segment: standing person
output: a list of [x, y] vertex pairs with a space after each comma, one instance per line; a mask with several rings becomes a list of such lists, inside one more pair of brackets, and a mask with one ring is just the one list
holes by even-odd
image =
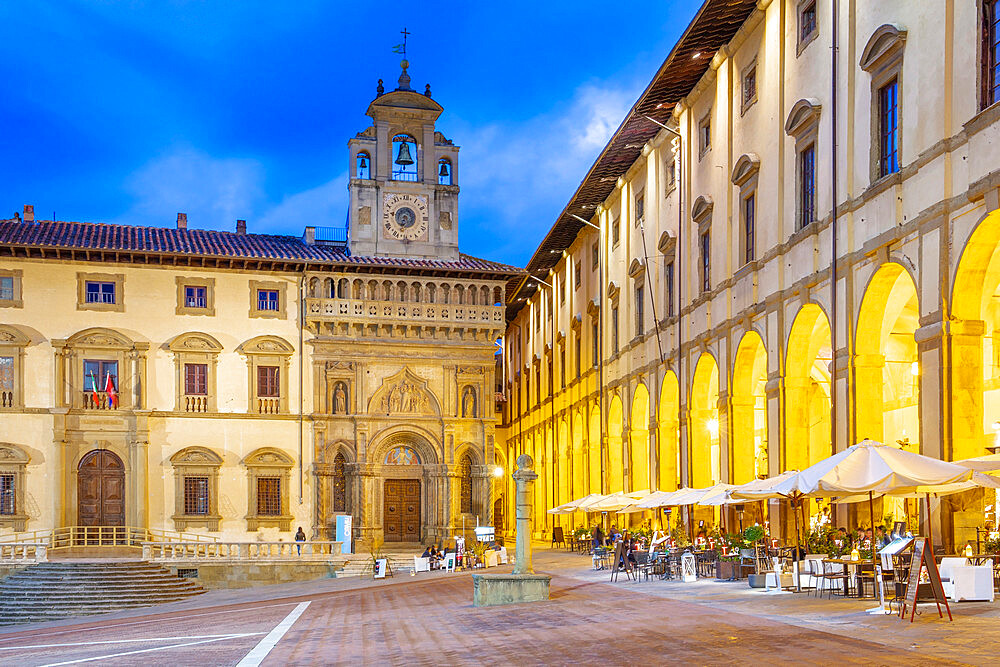
[[300, 526], [297, 531], [294, 538], [296, 542], [297, 551], [298, 555], [301, 555], [301, 543], [306, 541], [306, 536], [302, 527]]
[[596, 548], [604, 546], [605, 538], [604, 534], [599, 524], [598, 526], [595, 527], [593, 534], [593, 547]]

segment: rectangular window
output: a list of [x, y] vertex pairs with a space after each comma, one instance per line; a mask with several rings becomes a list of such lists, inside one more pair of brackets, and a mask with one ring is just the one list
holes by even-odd
[[757, 98], [756, 64], [755, 63], [744, 71], [742, 78], [742, 109], [744, 110], [752, 104]]
[[878, 92], [879, 136], [879, 176], [883, 177], [899, 171], [898, 145], [898, 80], [894, 79], [887, 84], [880, 88]]
[[0, 477], [0, 515], [5, 515], [10, 516], [16, 514], [15, 491], [15, 475], [11, 474], [2, 474]]
[[644, 291], [644, 287], [637, 287], [635, 290], [635, 306], [636, 328], [636, 334], [640, 336], [644, 334], [644, 302], [643, 297]]
[[644, 216], [644, 193], [640, 193], [636, 196], [635, 205], [636, 219], [637, 223], [642, 223]]
[[620, 240], [620, 218], [616, 217], [613, 221], [612, 226], [612, 241], [613, 247], [618, 245]]
[[280, 397], [279, 374], [279, 368], [275, 366], [257, 366], [257, 395], [260, 397]]
[[799, 215], [799, 229], [815, 221], [816, 174], [815, 165], [815, 146], [811, 144], [800, 152], [799, 159], [800, 190], [799, 199], [800, 210]]
[[751, 194], [743, 200], [744, 245], [744, 263], [749, 263], [754, 261], [755, 257], [755, 195]]
[[281, 477], [257, 477], [257, 514], [260, 516], [281, 516]]
[[563, 276], [560, 276], [560, 288], [559, 286], [560, 294], [560, 306], [565, 305], [566, 297], [566, 281]]
[[710, 269], [711, 255], [710, 236], [710, 232], [706, 231], [700, 236], [700, 257], [702, 285], [702, 291], [707, 292], [711, 290]]
[[574, 279], [575, 289], [580, 288], [582, 283], [582, 263], [578, 261], [575, 263], [574, 270]]
[[[0, 392], [14, 392], [14, 357], [8, 356], [0, 356]], [[4, 403], [3, 407], [7, 407]]]
[[207, 308], [207, 288], [204, 286], [185, 286], [185, 307], [190, 308]]
[[565, 390], [566, 384], [566, 376], [568, 371], [566, 363], [566, 356], [565, 345], [563, 345], [560, 350], [560, 372], [561, 388]]
[[676, 160], [672, 158], [666, 161], [666, 184], [668, 189], [673, 188], [676, 183]]
[[599, 242], [592, 243], [592, 270], [596, 270], [598, 268], [600, 255], [599, 248]]
[[190, 364], [184, 364], [184, 391], [186, 395], [207, 395], [207, 364]]
[[14, 278], [11, 276], [0, 277], [0, 301], [10, 301], [14, 300]]
[[801, 6], [799, 14], [799, 40], [800, 44], [812, 37], [817, 27], [817, 19], [816, 2], [812, 1]]
[[546, 300], [546, 306], [547, 304], [546, 313], [547, 319], [551, 320], [553, 311], [553, 303], [551, 291], [547, 293]]
[[619, 351], [619, 311], [617, 307], [612, 307], [612, 344], [613, 354], [617, 355]]
[[982, 106], [984, 108], [1000, 101], [1000, 0], [983, 0], [982, 31], [983, 35], [982, 54], [982, 81], [983, 85]]
[[699, 131], [698, 135], [699, 139], [699, 150], [700, 154], [703, 154], [711, 148], [711, 123], [710, 116], [706, 116], [699, 125]]
[[117, 361], [97, 360], [84, 360], [84, 390], [89, 393], [94, 391], [101, 392], [105, 391], [109, 377], [113, 387], [117, 392], [118, 387], [117, 376]]
[[276, 290], [264, 290], [262, 289], [257, 291], [258, 310], [265, 311], [279, 311], [279, 292]]
[[671, 318], [674, 314], [674, 262], [672, 261], [666, 263], [664, 274], [664, 279], [666, 295], [666, 316]]
[[189, 515], [207, 515], [210, 513], [209, 492], [209, 477], [200, 477], [188, 476], [184, 478], [184, 514]]
[[575, 375], [578, 379], [581, 375], [581, 369], [582, 365], [581, 356], [582, 347], [581, 340], [581, 336], [578, 332], [575, 338]]
[[85, 299], [86, 303], [116, 304], [115, 293], [115, 282], [105, 282], [87, 281], [85, 287]]
[[596, 368], [599, 364], [600, 359], [599, 338], [600, 333], [599, 330], [599, 324], [595, 322], [592, 326], [592, 366]]

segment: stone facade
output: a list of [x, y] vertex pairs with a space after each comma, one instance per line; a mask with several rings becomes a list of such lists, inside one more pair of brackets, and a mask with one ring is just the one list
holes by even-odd
[[[735, 483], [809, 465], [866, 437], [951, 461], [986, 454], [995, 443], [1000, 377], [994, 341], [1000, 248], [997, 153], [1000, 122], [983, 30], [993, 4], [864, 2], [840, 9], [835, 44], [830, 1], [768, 0], [747, 8], [726, 42], [714, 46], [698, 30], [684, 36], [599, 159], [635, 147], [634, 158], [602, 181], [618, 180], [596, 208], [578, 197], [567, 205], [602, 231], [562, 218], [555, 225], [573, 240], [540, 248], [527, 269], [553, 287], [523, 288], [506, 336], [509, 403], [503, 430], [509, 459], [527, 451], [539, 465], [538, 512], [590, 493]], [[933, 502], [932, 521], [948, 546], [975, 540], [972, 528], [997, 519], [980, 494]], [[840, 523], [868, 523], [867, 508], [840, 509]], [[743, 11], [708, 0], [704, 15]], [[684, 80], [701, 57], [700, 79]], [[708, 508], [697, 515], [711, 523], [721, 519]], [[781, 517], [775, 504], [769, 517], [776, 526]], [[637, 149], [634, 136], [649, 137]]]

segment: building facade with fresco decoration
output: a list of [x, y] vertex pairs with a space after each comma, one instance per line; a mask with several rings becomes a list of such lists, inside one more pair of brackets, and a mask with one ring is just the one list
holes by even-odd
[[249, 233], [241, 220], [234, 233], [194, 229], [180, 213], [175, 229], [38, 220], [29, 205], [0, 227], [0, 531], [44, 531], [67, 526], [127, 526], [206, 534], [233, 539], [288, 539], [300, 525], [315, 539], [331, 539], [337, 514], [352, 514], [355, 538], [405, 542], [445, 540], [463, 528], [494, 521], [496, 468], [507, 463], [495, 454], [495, 351], [503, 330], [507, 284], [523, 273], [518, 269], [458, 252], [458, 148], [434, 127], [443, 108], [426, 92], [412, 90], [405, 62], [397, 89], [386, 92], [381, 81], [367, 112], [373, 125], [349, 141], [350, 207], [347, 229], [307, 226], [301, 238]]
[[[828, 0], [706, 0], [551, 228], [527, 267], [532, 276], [508, 303], [505, 434], [508, 460], [529, 452], [541, 466], [538, 512], [590, 493], [735, 483], [805, 467], [866, 437], [951, 461], [993, 452], [1000, 424], [1000, 366], [997, 341], [1000, 288], [1000, 152], [1000, 33], [997, 2], [938, 3], [862, 2], [849, 5]], [[933, 528], [949, 548], [976, 541], [974, 527], [996, 526], [995, 501], [974, 492], [932, 501], [931, 511], [884, 502], [881, 514], [909, 514], [914, 531]], [[869, 524], [868, 507], [842, 507], [834, 513], [841, 525]], [[775, 502], [766, 515], [748, 514], [745, 521], [769, 519], [776, 528], [789, 518]], [[718, 524], [724, 516], [705, 508], [692, 518]], [[582, 520], [547, 516], [540, 529]]]

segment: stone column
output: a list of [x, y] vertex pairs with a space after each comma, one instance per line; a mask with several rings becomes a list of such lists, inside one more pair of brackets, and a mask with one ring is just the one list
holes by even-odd
[[515, 496], [516, 526], [516, 554], [513, 574], [533, 574], [531, 551], [531, 540], [533, 485], [539, 476], [533, 471], [534, 461], [529, 455], [523, 454], [517, 458], [516, 464], [518, 468], [512, 475], [516, 486]]

